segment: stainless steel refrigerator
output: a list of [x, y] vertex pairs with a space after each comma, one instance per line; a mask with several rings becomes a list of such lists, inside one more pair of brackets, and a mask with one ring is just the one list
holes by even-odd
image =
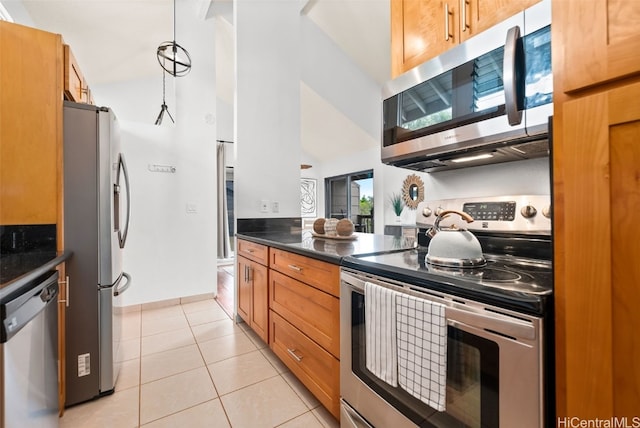
[[130, 192], [128, 175], [124, 156], [121, 150], [118, 121], [111, 109], [64, 101], [64, 246], [74, 254], [65, 266], [69, 280], [66, 313], [66, 406], [113, 393], [118, 372], [117, 365], [122, 326], [122, 295], [131, 284], [131, 277], [122, 270], [122, 252], [126, 242], [130, 215]]

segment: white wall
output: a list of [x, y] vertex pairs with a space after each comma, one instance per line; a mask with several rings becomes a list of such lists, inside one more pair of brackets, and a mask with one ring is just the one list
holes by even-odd
[[[303, 176], [312, 176], [318, 179], [319, 202], [318, 216], [324, 216], [324, 178], [370, 169], [374, 170], [374, 233], [384, 233], [384, 224], [394, 224], [395, 216], [389, 204], [391, 194], [401, 192], [403, 182], [408, 175], [417, 174], [425, 183], [425, 199], [440, 199], [518, 194], [550, 194], [550, 178], [549, 159], [545, 158], [519, 161], [456, 170], [426, 173], [385, 165], [380, 160], [380, 149], [376, 148], [328, 162], [320, 163], [310, 172]], [[403, 224], [415, 224], [416, 211], [405, 207], [401, 217]]]
[[[310, 19], [301, 17], [301, 27], [303, 46], [302, 54], [301, 115], [303, 146], [320, 147], [319, 154], [324, 155], [331, 145], [327, 142], [338, 142], [334, 159], [323, 161], [306, 153], [305, 162], [312, 164], [313, 168], [301, 172], [301, 177], [318, 179], [318, 216], [325, 216], [325, 200], [324, 178], [372, 169], [374, 169], [375, 233], [384, 233], [384, 224], [394, 224], [395, 218], [388, 200], [392, 193], [400, 193], [404, 179], [414, 173], [421, 177], [425, 184], [426, 198], [432, 199], [519, 194], [550, 194], [548, 159], [539, 159], [433, 173], [423, 173], [384, 165], [380, 160], [381, 128], [381, 87], [367, 75]], [[401, 217], [404, 224], [414, 224], [416, 211], [405, 208]]]
[[368, 75], [327, 36], [312, 20], [305, 16], [301, 16], [301, 37], [304, 48], [301, 53], [301, 78], [307, 86], [320, 95], [338, 111], [349, 118], [361, 129], [377, 141], [380, 139], [381, 127], [382, 108], [381, 99], [381, 87]]
[[[162, 82], [160, 66], [156, 76], [138, 80], [100, 85], [92, 87], [97, 104], [112, 106], [120, 122], [123, 148], [130, 173], [132, 197], [130, 232], [124, 254], [124, 268], [133, 277], [133, 284], [123, 296], [125, 306], [129, 305], [216, 292], [217, 279], [216, 274], [216, 166], [215, 162], [216, 116], [215, 58], [214, 43], [202, 43], [203, 39], [214, 41], [214, 20], [200, 20], [194, 16], [196, 0], [188, 0], [177, 5], [179, 43], [189, 51], [194, 65], [188, 76], [175, 79], [167, 75], [167, 105], [177, 124], [173, 125], [167, 116], [160, 127], [153, 124], [160, 110]], [[150, 172], [148, 164], [172, 165], [176, 168], [175, 174]], [[196, 213], [187, 213], [187, 204], [196, 208]], [[181, 26], [188, 26], [189, 31], [182, 31]]]
[[[384, 165], [382, 168], [383, 196], [385, 224], [393, 224], [394, 215], [387, 200], [393, 192], [400, 193], [404, 179], [414, 173], [422, 179], [425, 185], [425, 200], [431, 200], [474, 197], [527, 194], [536, 195], [550, 194], [550, 171], [548, 158], [535, 159], [519, 161], [432, 173], [425, 173]], [[401, 217], [404, 224], [415, 224], [416, 211], [405, 207]], [[377, 180], [373, 186], [379, 185]]]
[[[236, 0], [234, 4], [234, 14], [236, 53], [235, 145], [236, 153], [235, 186], [235, 218], [286, 217], [300, 217], [300, 190], [299, 177], [301, 153], [300, 142], [300, 3], [296, 1], [263, 0], [258, 2], [247, 0]], [[260, 200], [268, 201], [268, 213], [260, 212]], [[273, 212], [272, 202], [279, 202], [279, 212]]]

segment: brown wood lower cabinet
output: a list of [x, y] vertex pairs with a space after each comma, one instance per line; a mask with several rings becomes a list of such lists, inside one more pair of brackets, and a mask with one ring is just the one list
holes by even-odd
[[339, 377], [340, 361], [324, 349], [274, 311], [270, 311], [270, 347], [294, 374], [335, 417], [339, 418]]
[[239, 316], [260, 336], [291, 371], [336, 419], [340, 418], [340, 390], [339, 285], [339, 265], [245, 240], [239, 239], [237, 257], [237, 311]]
[[559, 183], [555, 185], [564, 191], [562, 227], [555, 232], [556, 247], [563, 248], [561, 270], [557, 270], [554, 296], [556, 311], [558, 417], [578, 417], [583, 420], [638, 416], [640, 407], [640, 294], [637, 289], [640, 278], [640, 245], [640, 231], [636, 219], [640, 204], [640, 79], [633, 82], [572, 99], [562, 106], [563, 123], [558, 137], [560, 154], [563, 162], [561, 174], [554, 174]]
[[268, 343], [268, 268], [265, 266], [243, 257], [237, 257], [238, 307], [238, 314], [264, 341]]
[[340, 340], [339, 335], [339, 265], [274, 248], [269, 248], [269, 271], [270, 347], [298, 378], [335, 417], [339, 419], [339, 400], [340, 396], [339, 375]]
[[338, 359], [340, 355], [339, 340], [339, 300], [335, 297], [271, 269], [269, 282], [270, 308], [284, 317], [291, 323]]

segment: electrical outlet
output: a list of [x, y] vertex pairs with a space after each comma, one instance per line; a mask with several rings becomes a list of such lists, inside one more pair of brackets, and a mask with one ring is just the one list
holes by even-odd
[[272, 212], [277, 213], [279, 212], [279, 203], [278, 201], [274, 201], [272, 204]]
[[260, 212], [265, 213], [267, 213], [269, 210], [269, 201], [267, 200], [261, 200], [260, 205]]

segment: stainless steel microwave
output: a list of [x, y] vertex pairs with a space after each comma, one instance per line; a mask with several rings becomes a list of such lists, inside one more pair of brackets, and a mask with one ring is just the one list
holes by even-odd
[[553, 90], [551, 52], [551, 1], [545, 0], [531, 7], [388, 82], [383, 88], [383, 112], [382, 161], [387, 164], [422, 171], [433, 171], [547, 156], [549, 152], [548, 135], [548, 122], [553, 113]]

